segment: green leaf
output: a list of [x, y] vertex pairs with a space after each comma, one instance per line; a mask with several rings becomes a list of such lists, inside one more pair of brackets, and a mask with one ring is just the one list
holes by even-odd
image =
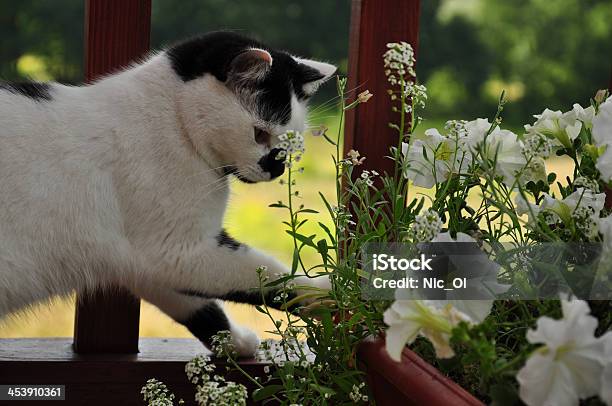
[[271, 397], [280, 391], [284, 389], [283, 385], [270, 385], [262, 388], [258, 389], [254, 392], [252, 397], [254, 401], [258, 402], [267, 399]]
[[305, 208], [306, 209], [302, 209], [297, 212], [300, 213], [309, 213], [318, 214], [319, 212], [313, 209], [309, 209]]
[[336, 146], [336, 143], [332, 140], [330, 139], [328, 135], [323, 132], [322, 135], [329, 143], [335, 146]]
[[325, 394], [334, 395], [336, 392], [332, 389], [328, 387], [311, 383], [310, 386], [313, 389], [317, 391], [322, 394]]
[[330, 230], [326, 225], [321, 222], [318, 222], [319, 226], [324, 230], [329, 237], [333, 245], [337, 244], [336, 243], [335, 239]]
[[313, 240], [314, 237], [316, 237], [316, 233], [308, 237], [301, 234], [295, 233], [294, 232], [290, 230], [286, 230], [286, 233], [298, 240], [306, 245], [316, 249], [317, 247]]
[[334, 213], [331, 206], [325, 197], [320, 191], [319, 194], [319, 195], [323, 201], [331, 216], [332, 214], [332, 217]]

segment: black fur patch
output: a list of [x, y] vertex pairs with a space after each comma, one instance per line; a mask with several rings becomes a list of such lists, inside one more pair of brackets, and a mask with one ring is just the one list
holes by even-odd
[[216, 239], [219, 246], [224, 246], [234, 251], [238, 250], [241, 246], [242, 244], [234, 239], [227, 233], [225, 229], [222, 229], [217, 236]]
[[[202, 292], [191, 290], [182, 290], [178, 292], [184, 295], [191, 296], [207, 299], [217, 299], [253, 305], [263, 305], [264, 301], [270, 307], [276, 309], [281, 309], [284, 303], [276, 301], [273, 299], [278, 296], [280, 291], [275, 289], [265, 292], [263, 296], [261, 292], [257, 290], [247, 291], [231, 291], [223, 295], [215, 296], [214, 297], [208, 294]], [[287, 302], [298, 296], [295, 292], [285, 292], [288, 293]], [[300, 305], [295, 305], [290, 308], [290, 310], [294, 309]]]
[[0, 82], [0, 90], [5, 90], [17, 95], [21, 95], [32, 99], [36, 101], [49, 101], [53, 99], [50, 93], [51, 86], [47, 83], [31, 82]]
[[230, 329], [230, 323], [222, 308], [216, 302], [211, 302], [206, 304], [198, 310], [186, 320], [182, 322], [194, 336], [208, 346], [212, 344], [212, 337], [221, 331]]
[[276, 157], [282, 150], [278, 148], [275, 148], [270, 151], [270, 153], [261, 158], [258, 162], [258, 165], [266, 172], [270, 173], [272, 179], [276, 178], [284, 173], [285, 168], [285, 164], [283, 160], [277, 159]]
[[183, 81], [187, 82], [211, 73], [219, 80], [223, 82], [227, 81], [231, 62], [237, 55], [250, 48], [258, 48], [266, 50], [272, 55], [273, 61], [270, 71], [262, 81], [253, 84], [253, 93], [257, 92], [257, 114], [264, 120], [272, 123], [285, 124], [291, 119], [291, 95], [293, 90], [299, 99], [304, 99], [308, 97], [302, 90], [304, 84], [324, 78], [319, 72], [305, 65], [298, 63], [295, 59], [285, 52], [273, 50], [257, 41], [233, 32], [225, 32], [221, 31], [206, 34], [188, 40], [171, 47], [167, 52], [174, 70]]

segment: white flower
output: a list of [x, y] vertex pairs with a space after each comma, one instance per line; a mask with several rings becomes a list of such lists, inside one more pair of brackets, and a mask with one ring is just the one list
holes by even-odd
[[[386, 332], [386, 348], [391, 358], [398, 362], [401, 361], [401, 354], [406, 344], [410, 344], [420, 335], [430, 340], [436, 352], [437, 358], [449, 358], [455, 355], [449, 343], [453, 328], [463, 321], [472, 324], [480, 323], [489, 315], [493, 300], [420, 300], [416, 299], [404, 300], [403, 295], [411, 295], [404, 290], [398, 289], [395, 293], [396, 301], [384, 312], [384, 321], [389, 327]], [[447, 243], [451, 242], [476, 243], [474, 239], [463, 233], [457, 233], [457, 238], [453, 239], [449, 233], [440, 233], [432, 242]]]
[[528, 214], [530, 222], [534, 222], [539, 213], [546, 211], [555, 215], [555, 219], [557, 218], [566, 224], [570, 222], [572, 217], [580, 213], [582, 209], [589, 209], [589, 218], [598, 223], [599, 215], [605, 204], [605, 193], [596, 193], [592, 190], [581, 187], [571, 194], [562, 200], [558, 200], [545, 193], [543, 195], [543, 200], [538, 205], [528, 202], [520, 195], [517, 196], [515, 201], [518, 215]]
[[488, 120], [480, 118], [466, 123], [465, 122], [464, 126], [466, 133], [466, 138], [465, 140], [469, 148], [474, 149], [479, 145], [482, 144], [491, 126]]
[[605, 182], [612, 182], [612, 147], [608, 146], [605, 146], [605, 150], [597, 159], [596, 166], [597, 170], [601, 173], [601, 179]]
[[517, 195], [515, 201], [516, 211], [518, 215], [522, 215], [527, 214], [531, 224], [535, 224], [537, 215], [544, 210], [549, 208], [557, 202], [557, 200], [551, 196], [543, 192], [543, 199], [539, 205], [528, 201], [521, 195]]
[[[478, 324], [484, 321], [490, 313], [493, 303], [496, 294], [502, 293], [508, 290], [509, 286], [498, 283], [498, 273], [500, 268], [498, 264], [488, 258], [483, 251], [481, 255], [450, 255], [449, 259], [460, 273], [465, 275], [467, 282], [467, 288], [447, 293], [447, 300], [436, 300], [441, 305], [450, 304], [458, 311], [469, 317], [472, 323]], [[477, 241], [469, 235], [459, 232], [454, 240], [449, 232], [439, 233], [431, 243], [468, 243], [477, 246]], [[483, 298], [477, 300], [473, 298]]]
[[599, 218], [599, 214], [604, 207], [606, 197], [605, 193], [596, 193], [590, 189], [578, 188], [577, 190], [561, 201], [553, 205], [550, 209], [559, 215], [563, 219], [564, 219], [563, 215], [569, 211], [570, 215], [572, 214], [580, 208], [585, 207], [593, 209], [592, 217], [594, 220]]
[[595, 115], [595, 108], [592, 106], [590, 106], [585, 109], [581, 105], [577, 103], [573, 105], [573, 109], [564, 114], [565, 119], [571, 122], [571, 120], [580, 120], [586, 128], [591, 128], [593, 119]]
[[537, 322], [537, 329], [527, 331], [527, 340], [533, 344], [541, 343], [545, 345], [535, 351], [517, 375], [517, 380], [520, 385], [520, 398], [527, 404], [531, 406], [539, 405], [564, 406], [577, 405], [580, 399], [596, 395], [599, 391], [603, 371], [604, 341], [593, 336], [597, 325], [597, 319], [589, 315], [589, 308], [586, 302], [579, 300], [562, 300], [563, 319], [555, 320], [548, 317], [540, 317]]
[[593, 140], [598, 147], [604, 147], [605, 151], [597, 160], [596, 165], [597, 169], [601, 172], [602, 178], [606, 183], [612, 180], [612, 149], [610, 146], [612, 143], [612, 97], [609, 97], [606, 101], [599, 106], [599, 110], [596, 116], [593, 118], [592, 131]]
[[438, 213], [430, 209], [416, 216], [414, 222], [410, 227], [410, 234], [415, 242], [424, 242], [431, 241], [434, 237], [440, 233], [443, 223], [438, 214]]
[[434, 301], [422, 300], [404, 300], [398, 299], [397, 294], [401, 290], [396, 290], [396, 301], [384, 312], [384, 321], [389, 327], [386, 332], [386, 349], [390, 357], [397, 362], [401, 362], [401, 355], [405, 345], [413, 342], [419, 334], [431, 340], [438, 358], [449, 358], [455, 355], [449, 343], [452, 330], [460, 321], [472, 321], [468, 316], [456, 310], [449, 304], [442, 306]]
[[[525, 125], [525, 129], [528, 134], [533, 133], [543, 135], [552, 139], [558, 146], [566, 148], [572, 148], [572, 141], [578, 137], [582, 128], [582, 122], [578, 119], [578, 115], [586, 119], [588, 113], [577, 111], [575, 107], [574, 110], [564, 113], [560, 111], [554, 111], [547, 109], [539, 115], [533, 115], [538, 120], [532, 125]], [[580, 107], [579, 105], [574, 105]]]
[[602, 218], [598, 219], [598, 225], [599, 231], [603, 237], [603, 253], [612, 253], [612, 215]]
[[612, 97], [609, 97], [606, 101], [599, 106], [599, 110], [597, 114], [593, 119], [592, 128], [593, 141], [599, 146], [612, 144]]
[[521, 171], [525, 166], [527, 161], [523, 152], [524, 149], [523, 144], [516, 134], [508, 130], [503, 130], [496, 126], [491, 133], [487, 135], [491, 125], [486, 119], [478, 119], [466, 124], [467, 136], [465, 142], [468, 147], [475, 153], [479, 151], [485, 159], [495, 162], [495, 169], [496, 173], [502, 176], [505, 184], [509, 186], [514, 186], [517, 173]]
[[547, 137], [540, 134], [535, 133], [525, 134], [525, 136], [523, 139], [523, 153], [527, 159], [542, 158], [548, 158], [552, 153], [554, 149], [554, 145], [552, 141]]
[[442, 136], [437, 129], [428, 129], [422, 137], [414, 139], [410, 145], [402, 142], [402, 153], [405, 157], [405, 165], [404, 176], [413, 181], [414, 185], [426, 188], [431, 188], [437, 183], [445, 181], [452, 172], [457, 172], [468, 164], [467, 157], [458, 155], [458, 141]]
[[612, 332], [608, 332], [601, 338], [604, 342], [604, 370], [602, 374], [601, 381], [601, 390], [599, 395], [602, 401], [608, 406], [612, 406]]
[[415, 60], [413, 48], [409, 43], [403, 42], [397, 43], [387, 43], [387, 51], [383, 54], [385, 73], [389, 82], [394, 85], [398, 84], [402, 78], [403, 78], [407, 75], [412, 77], [416, 76], [414, 69]]
[[600, 190], [599, 184], [596, 180], [581, 176], [579, 176], [574, 179], [573, 183], [574, 187], [581, 187], [592, 190], [594, 192], [599, 192]]
[[539, 157], [532, 157], [527, 163], [527, 164], [520, 174], [520, 184], [525, 185], [532, 180], [535, 183], [542, 182], [547, 183], [547, 177], [546, 164], [544, 159]]

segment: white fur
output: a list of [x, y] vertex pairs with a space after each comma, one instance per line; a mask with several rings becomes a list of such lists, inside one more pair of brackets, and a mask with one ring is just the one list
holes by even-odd
[[[88, 86], [74, 87], [52, 84], [52, 101], [38, 101], [0, 90], [0, 317], [28, 305], [54, 296], [101, 286], [120, 285], [155, 304], [175, 319], [182, 320], [202, 305], [206, 300], [182, 295], [176, 291], [188, 289], [217, 295], [257, 286], [256, 267], [266, 265], [271, 275], [288, 272], [284, 265], [259, 251], [245, 247], [233, 251], [217, 244], [216, 237], [221, 227], [228, 196], [227, 178], [220, 175], [224, 166], [235, 165], [242, 175], [254, 181], [268, 180], [270, 176], [255, 163], [270, 149], [254, 142], [253, 125], [265, 125], [271, 134], [280, 134], [288, 130], [303, 130], [305, 106], [294, 99], [292, 119], [286, 127], [264, 123], [247, 111], [228, 87], [210, 75], [183, 83], [172, 70], [166, 55], [162, 53], [137, 66]], [[251, 334], [233, 326], [241, 353], [253, 352], [254, 340]]]

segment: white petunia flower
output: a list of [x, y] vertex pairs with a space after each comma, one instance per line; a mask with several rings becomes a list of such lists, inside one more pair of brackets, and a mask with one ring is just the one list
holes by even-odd
[[540, 212], [549, 208], [556, 204], [557, 200], [548, 194], [543, 192], [543, 199], [539, 205], [534, 203], [529, 202], [523, 198], [523, 196], [519, 194], [516, 198], [515, 201], [516, 210], [517, 214], [521, 215], [528, 214], [529, 222], [533, 225], [536, 221], [536, 218]]
[[503, 130], [496, 126], [491, 133], [487, 135], [491, 125], [486, 119], [478, 119], [466, 124], [467, 136], [464, 143], [474, 152], [479, 151], [485, 159], [495, 162], [495, 169], [496, 173], [502, 176], [505, 184], [512, 187], [515, 184], [516, 174], [524, 168], [527, 162], [523, 152], [524, 148], [522, 142], [517, 135], [508, 130]]
[[603, 237], [603, 253], [612, 253], [612, 215], [606, 217], [598, 219], [598, 225], [599, 231]]
[[599, 215], [605, 204], [605, 193], [596, 193], [592, 190], [581, 187], [571, 194], [562, 200], [558, 200], [545, 193], [543, 195], [544, 199], [538, 205], [528, 202], [520, 195], [517, 196], [515, 202], [518, 215], [528, 214], [530, 222], [535, 222], [535, 218], [540, 213], [546, 211], [555, 215], [551, 220], [555, 220], [551, 224], [557, 222], [556, 219], [559, 219], [566, 224], [570, 222], [572, 217], [580, 213], [584, 209], [588, 209], [590, 219], [595, 222], [599, 221]]
[[598, 394], [603, 370], [604, 340], [595, 338], [594, 333], [598, 322], [596, 318], [589, 315], [590, 310], [586, 302], [581, 300], [561, 300], [563, 318], [558, 321], [545, 316], [538, 319], [536, 329], [527, 331], [527, 340], [533, 344], [545, 344], [533, 353], [518, 373], [516, 378], [520, 385], [520, 398], [530, 406], [543, 405], [566, 406], [577, 405], [579, 400]]
[[405, 177], [412, 180], [416, 186], [431, 188], [437, 183], [444, 182], [448, 177], [451, 167], [450, 161], [452, 156], [451, 145], [450, 141], [435, 129], [432, 128], [426, 131], [423, 138], [414, 139], [409, 147], [407, 143], [402, 143], [402, 153], [406, 158], [406, 168], [403, 173]]
[[[601, 173], [601, 179], [607, 183], [612, 181], [612, 147], [606, 146], [604, 152], [599, 156], [597, 160], [596, 165], [597, 170]], [[612, 137], [612, 133], [610, 133], [610, 137]]]
[[532, 125], [525, 125], [524, 128], [529, 135], [533, 133], [546, 136], [553, 140], [557, 146], [567, 148], [572, 148], [572, 143], [578, 136], [582, 128], [582, 122], [577, 118], [580, 113], [582, 117], [586, 117], [586, 114], [572, 110], [566, 113], [546, 109], [539, 115], [533, 115], [538, 120]]
[[384, 321], [389, 327], [386, 332], [386, 349], [390, 357], [397, 362], [401, 362], [401, 355], [406, 344], [410, 344], [420, 335], [429, 339], [434, 347], [437, 358], [449, 358], [455, 355], [449, 343], [452, 329], [462, 321], [471, 322], [471, 319], [448, 304], [441, 306], [436, 301], [422, 300], [404, 300], [398, 299], [384, 313]]
[[609, 406], [612, 406], [612, 332], [608, 332], [601, 338], [604, 342], [604, 370], [602, 374], [601, 381], [601, 388], [599, 396], [604, 403]]
[[575, 213], [578, 209], [584, 207], [592, 209], [592, 213], [591, 217], [595, 220], [599, 218], [599, 214], [604, 207], [606, 197], [605, 193], [596, 193], [590, 189], [578, 188], [577, 190], [561, 201], [557, 201], [550, 209], [560, 216], [561, 218], [565, 220], [564, 216], [568, 213], [571, 215]]
[[566, 120], [577, 120], [581, 121], [585, 128], [591, 128], [593, 119], [595, 115], [595, 108], [592, 106], [590, 106], [585, 109], [581, 105], [577, 103], [573, 105], [573, 109], [564, 114]]
[[[455, 266], [458, 271], [464, 273], [467, 280], [467, 287], [458, 291], [452, 291], [447, 294], [447, 299], [435, 301], [442, 305], [451, 304], [455, 309], [469, 317], [472, 323], [479, 324], [489, 315], [492, 308], [495, 296], [508, 290], [509, 286], [498, 283], [498, 273], [500, 268], [498, 264], [490, 260], [483, 251], [481, 255], [452, 255], [448, 258]], [[436, 243], [468, 243], [476, 245], [478, 241], [464, 233], [458, 232], [454, 239], [448, 231], [437, 235], [431, 242]], [[477, 300], [472, 298], [483, 298]]]
[[612, 145], [612, 97], [609, 97], [606, 101], [599, 106], [599, 110], [597, 114], [593, 119], [592, 130], [593, 141], [595, 142], [596, 146], [605, 148], [605, 152], [601, 155], [599, 157], [596, 163], [597, 169], [601, 172], [602, 178], [606, 183], [612, 181], [612, 147], [609, 146]]
[[428, 129], [422, 137], [413, 140], [409, 147], [407, 143], [402, 143], [402, 154], [406, 157], [405, 165], [404, 176], [413, 181], [414, 185], [427, 188], [431, 188], [437, 183], [445, 181], [451, 172], [458, 170], [458, 165], [456, 162], [457, 145], [455, 141], [443, 136], [435, 129]]

